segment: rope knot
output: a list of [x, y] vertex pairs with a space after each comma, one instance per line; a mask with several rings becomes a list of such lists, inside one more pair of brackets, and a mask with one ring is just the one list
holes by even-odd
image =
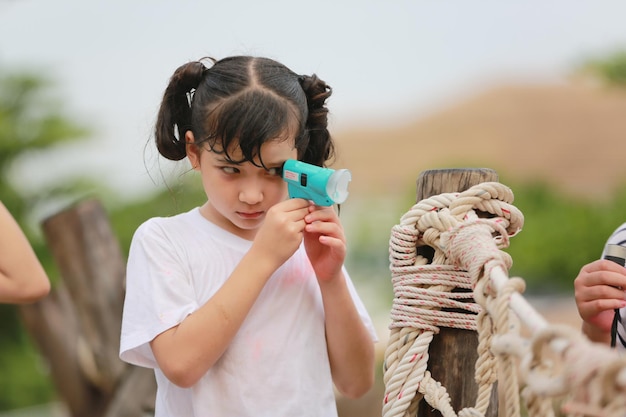
[[487, 275], [493, 267], [499, 266], [508, 271], [512, 263], [512, 259], [507, 253], [500, 251], [498, 247], [508, 247], [508, 235], [505, 228], [497, 222], [489, 219], [475, 219], [462, 223], [441, 235], [441, 244], [449, 261], [463, 269], [468, 271], [474, 285], [480, 277]]

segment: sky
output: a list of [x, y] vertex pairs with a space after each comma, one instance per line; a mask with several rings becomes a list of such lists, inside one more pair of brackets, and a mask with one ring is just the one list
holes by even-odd
[[159, 173], [173, 169], [158, 160], [150, 136], [159, 102], [170, 75], [180, 64], [206, 56], [218, 58], [240, 54], [260, 55], [276, 59], [300, 74], [316, 73], [334, 88], [329, 103], [332, 131], [354, 127], [393, 125], [434, 111], [458, 99], [496, 84], [515, 82], [562, 82], [576, 65], [584, 60], [626, 47], [626, 1], [527, 0], [523, 1], [371, 0], [323, 0], [304, 2], [293, 0], [230, 0], [226, 1], [156, 0], [0, 0], [0, 71], [29, 69], [40, 72], [53, 80], [67, 116], [92, 128], [94, 134], [88, 141], [47, 154], [31, 156], [15, 168], [14, 177], [39, 186], [55, 178], [80, 174], [96, 177], [124, 196], [153, 191], [162, 185]]

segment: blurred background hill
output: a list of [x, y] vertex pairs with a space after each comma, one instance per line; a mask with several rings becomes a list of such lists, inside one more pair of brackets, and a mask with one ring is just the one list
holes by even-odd
[[367, 242], [362, 249], [370, 255], [359, 259], [366, 264], [383, 252], [381, 236], [393, 226], [415, 201], [415, 183], [421, 171], [446, 168], [492, 168], [498, 173], [500, 181], [512, 188], [516, 198], [515, 203], [526, 216], [524, 229], [512, 242], [510, 251], [515, 261], [513, 271], [527, 280], [530, 291], [572, 291], [571, 281], [584, 262], [597, 258], [607, 236], [624, 220], [624, 191], [626, 187], [626, 165], [622, 160], [626, 147], [626, 90], [622, 79], [614, 75], [626, 69], [624, 54], [620, 52], [605, 56], [604, 66], [587, 64], [572, 69], [569, 77], [558, 83], [503, 84], [478, 91], [402, 124], [339, 131], [336, 135], [339, 145], [339, 155], [335, 165], [348, 167], [352, 172], [351, 197], [357, 202], [347, 201], [345, 211], [356, 212], [355, 218], [362, 219], [367, 216], [372, 222], [355, 224], [346, 216], [357, 245]]
[[566, 193], [577, 197], [605, 199], [626, 180], [626, 165], [623, 158], [626, 152], [626, 89], [611, 88], [593, 81], [573, 80], [557, 84], [514, 84], [497, 86], [460, 99], [446, 107], [397, 125], [364, 129], [344, 130], [336, 134], [340, 152], [338, 163], [351, 169], [354, 175], [352, 186], [355, 193], [365, 193], [397, 195], [399, 191], [409, 189], [422, 170], [441, 168], [484, 167], [495, 169], [502, 179], [518, 183], [543, 181]]

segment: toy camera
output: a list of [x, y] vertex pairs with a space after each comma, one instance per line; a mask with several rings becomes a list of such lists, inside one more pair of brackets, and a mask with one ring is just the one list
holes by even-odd
[[334, 170], [329, 168], [325, 168], [291, 159], [285, 162], [283, 168], [283, 180], [288, 183], [288, 189], [290, 198], [301, 198], [313, 201], [316, 205], [323, 206], [327, 206], [344, 203], [348, 196], [348, 185], [351, 180], [351, 174], [349, 170], [345, 169]]

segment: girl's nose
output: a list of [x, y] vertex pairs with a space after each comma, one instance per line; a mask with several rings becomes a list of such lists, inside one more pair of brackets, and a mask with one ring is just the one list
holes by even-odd
[[263, 193], [261, 188], [256, 184], [249, 184], [242, 188], [239, 193], [239, 200], [244, 203], [249, 205], [253, 205], [262, 202], [263, 198]]

